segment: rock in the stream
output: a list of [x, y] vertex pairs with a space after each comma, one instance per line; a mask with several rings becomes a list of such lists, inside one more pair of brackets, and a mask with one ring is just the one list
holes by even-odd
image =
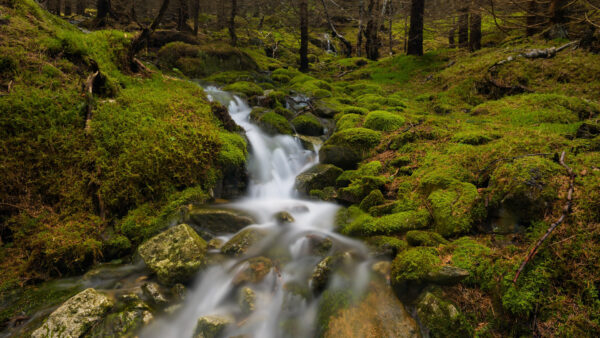
[[321, 148], [319, 152], [319, 156], [321, 163], [332, 164], [346, 170], [351, 169], [355, 169], [358, 162], [362, 161], [362, 156], [357, 152], [351, 148], [346, 146], [326, 145]]
[[297, 176], [295, 186], [301, 193], [309, 194], [311, 190], [320, 190], [329, 186], [335, 186], [336, 180], [343, 172], [343, 170], [331, 164], [318, 164]]
[[226, 327], [234, 322], [233, 318], [226, 316], [218, 316], [204, 316], [199, 318], [196, 329], [194, 335], [195, 338], [215, 338], [220, 337], [226, 328]]
[[233, 280], [233, 284], [237, 286], [246, 283], [258, 283], [262, 281], [267, 275], [273, 267], [273, 263], [269, 258], [263, 257], [256, 257], [247, 260], [244, 264], [244, 268], [235, 276]]
[[240, 290], [240, 292], [238, 296], [238, 303], [241, 309], [244, 314], [248, 314], [254, 311], [255, 310], [256, 294], [252, 289], [248, 287], [245, 287]]
[[282, 225], [286, 223], [291, 223], [295, 222], [295, 221], [294, 217], [288, 212], [286, 211], [282, 211], [277, 213], [273, 216], [279, 225]]
[[393, 293], [389, 286], [380, 281], [372, 283], [366, 296], [357, 304], [348, 308], [344, 309], [329, 321], [328, 329], [323, 336], [328, 337], [406, 337], [417, 338], [421, 336], [419, 327], [416, 322], [405, 309], [404, 306]]
[[32, 337], [36, 338], [49, 337], [80, 337], [95, 324], [101, 321], [104, 316], [113, 305], [113, 301], [106, 296], [91, 288], [89, 288], [72, 297], [64, 303], [49, 316], [42, 326], [32, 333]]
[[248, 228], [243, 230], [237, 234], [232, 238], [221, 248], [221, 252], [226, 255], [237, 256], [242, 255], [247, 252], [250, 247], [260, 241], [266, 235], [266, 231], [261, 229], [253, 228]]
[[252, 224], [256, 223], [252, 217], [242, 212], [230, 209], [214, 208], [210, 208], [206, 207], [193, 209], [189, 212], [188, 223], [197, 230], [209, 232], [213, 235], [218, 235], [230, 233], [235, 233]]
[[173, 285], [177, 283], [189, 281], [205, 264], [206, 260], [207, 243], [190, 227], [186, 224], [182, 224], [171, 228], [152, 238], [147, 241], [138, 248], [140, 255], [150, 269], [156, 273], [161, 283], [168, 285]]
[[159, 306], [163, 306], [167, 304], [168, 302], [167, 298], [164, 295], [161, 290], [159, 285], [158, 284], [153, 282], [148, 282], [150, 283], [145, 283], [142, 287], [143, 292], [146, 297], [151, 300], [151, 302]]
[[317, 294], [323, 291], [326, 287], [333, 273], [337, 267], [341, 264], [343, 257], [340, 255], [336, 255], [334, 256], [328, 256], [318, 263], [313, 272], [310, 281], [310, 285], [312, 290]]
[[153, 320], [154, 316], [152, 315], [150, 307], [134, 294], [120, 296], [121, 310], [117, 311], [108, 315], [100, 325], [95, 325], [92, 329], [86, 336], [91, 337], [133, 337], [135, 331], [143, 326], [148, 324]]

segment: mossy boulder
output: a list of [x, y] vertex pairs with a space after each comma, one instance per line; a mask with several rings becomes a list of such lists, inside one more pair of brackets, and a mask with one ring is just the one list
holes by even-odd
[[455, 305], [450, 302], [439, 297], [432, 292], [427, 291], [423, 293], [416, 302], [417, 315], [419, 320], [426, 329], [432, 338], [439, 337], [468, 337], [473, 336], [473, 332], [467, 320], [458, 310]]
[[360, 203], [360, 208], [364, 211], [369, 211], [370, 208], [384, 203], [385, 199], [382, 193], [379, 189], [375, 189], [370, 192]]
[[153, 237], [141, 245], [138, 250], [140, 255], [146, 264], [153, 272], [157, 274], [159, 281], [167, 285], [172, 285], [189, 281], [206, 263], [206, 258], [207, 244], [188, 224], [180, 224], [169, 229]]
[[277, 223], [278, 225], [282, 225], [291, 223], [296, 222], [294, 218], [289, 212], [285, 211], [281, 211], [274, 214], [273, 217]]
[[494, 170], [490, 177], [489, 190], [491, 197], [491, 205], [498, 207], [503, 206], [518, 216], [521, 223], [527, 224], [532, 221], [543, 218], [545, 212], [551, 208], [552, 204], [557, 198], [560, 185], [560, 175], [563, 171], [559, 165], [544, 157], [525, 157], [501, 165]]
[[246, 228], [234, 236], [221, 248], [221, 252], [226, 255], [235, 256], [239, 256], [245, 254], [249, 248], [263, 239], [266, 234], [264, 230], [255, 228]]
[[231, 209], [206, 207], [201, 207], [190, 210], [186, 218], [186, 222], [195, 229], [201, 232], [207, 232], [213, 235], [221, 235], [231, 233], [235, 233], [252, 224], [257, 223], [251, 216], [243, 212]]
[[362, 154], [367, 152], [379, 144], [381, 140], [381, 135], [379, 132], [364, 128], [350, 128], [334, 133], [326, 143], [326, 145], [331, 145], [346, 146], [356, 150]]
[[414, 299], [425, 286], [428, 276], [441, 268], [441, 261], [438, 256], [437, 251], [431, 248], [421, 247], [415, 247], [402, 252], [393, 260], [391, 272], [391, 283], [397, 294], [401, 299], [408, 300]]
[[446, 244], [449, 242], [439, 234], [435, 232], [427, 231], [414, 230], [406, 232], [406, 241], [412, 246], [437, 246], [441, 244]]
[[[345, 202], [353, 204], [358, 204], [374, 190], [382, 188], [389, 181], [383, 176], [364, 176], [359, 179], [354, 179], [349, 186], [338, 190], [338, 200], [341, 202]], [[375, 203], [378, 199], [377, 195], [373, 195], [370, 200], [365, 201], [365, 206], [371, 203]]]
[[247, 315], [251, 313], [255, 310], [256, 306], [256, 292], [249, 287], [245, 287], [240, 289], [238, 295], [238, 304], [243, 314]]
[[325, 144], [319, 151], [319, 158], [321, 163], [334, 165], [343, 169], [351, 169], [356, 168], [357, 164], [361, 161], [363, 156], [352, 148], [347, 146], [329, 145]]
[[340, 131], [352, 128], [355, 128], [360, 126], [364, 119], [364, 116], [356, 114], [345, 114], [339, 118], [336, 123], [336, 131]]
[[307, 113], [297, 116], [299, 117], [294, 118], [291, 122], [294, 127], [295, 131], [300, 134], [311, 136], [318, 136], [323, 135], [324, 130], [323, 126], [319, 120], [313, 115], [309, 113]]
[[230, 325], [234, 323], [234, 318], [227, 316], [220, 316], [213, 315], [209, 316], [204, 316], [199, 318], [197, 324], [194, 334], [194, 338], [216, 338], [221, 337], [226, 328]]
[[134, 333], [143, 326], [149, 324], [154, 318], [152, 313], [152, 309], [135, 294], [130, 294], [119, 297], [119, 302], [111, 312], [99, 325], [95, 325], [86, 335], [88, 337], [135, 337]]
[[291, 126], [289, 122], [284, 116], [280, 115], [273, 111], [268, 109], [262, 108], [254, 108], [250, 115], [250, 119], [252, 120], [260, 126], [262, 130], [271, 135], [285, 134], [286, 135], [292, 135], [293, 131]]
[[263, 94], [263, 89], [255, 83], [244, 81], [241, 81], [234, 83], [224, 87], [223, 90], [233, 92], [240, 94], [242, 94], [249, 98], [254, 96], [258, 96]]
[[335, 255], [333, 256], [329, 256], [320, 261], [315, 268], [310, 279], [310, 284], [311, 288], [314, 292], [318, 294], [325, 290], [334, 272], [340, 265], [342, 263], [343, 257], [342, 255]]
[[429, 225], [431, 216], [428, 211], [423, 209], [400, 212], [378, 218], [368, 217], [363, 217], [360, 222], [354, 222], [344, 228], [342, 232], [347, 235], [360, 236], [387, 235], [394, 234], [403, 234], [410, 230], [424, 229]]
[[308, 194], [313, 190], [321, 190], [329, 186], [335, 186], [336, 179], [343, 173], [342, 169], [330, 164], [318, 164], [297, 176], [295, 186], [300, 192]]
[[31, 336], [35, 338], [50, 337], [80, 337], [93, 326], [101, 321], [114, 303], [110, 298], [92, 288], [89, 288], [72, 297], [51, 313], [42, 326], [33, 332]]
[[399, 129], [405, 122], [404, 118], [396, 114], [391, 113], [386, 111], [373, 111], [366, 116], [365, 121], [363, 127], [379, 131], [393, 131]]
[[469, 183], [457, 183], [452, 184], [446, 189], [436, 190], [429, 195], [428, 200], [431, 205], [435, 231], [445, 237], [449, 237], [470, 232], [475, 221], [482, 218], [483, 207], [478, 204], [479, 199], [479, 195], [476, 187]]

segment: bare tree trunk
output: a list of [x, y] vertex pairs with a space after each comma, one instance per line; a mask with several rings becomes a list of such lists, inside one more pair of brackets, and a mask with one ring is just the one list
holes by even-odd
[[366, 40], [365, 44], [366, 56], [371, 60], [377, 60], [379, 57], [379, 44], [380, 42], [378, 38], [379, 24], [378, 18], [379, 14], [379, 0], [370, 0], [367, 13], [369, 18], [365, 31]]
[[[405, 10], [404, 25], [404, 49], [403, 47], [404, 53], [407, 53], [408, 47], [408, 35], [409, 31], [408, 24], [408, 19], [410, 14], [409, 12]], [[403, 7], [405, 6], [404, 4]]]
[[76, 0], [76, 14], [80, 15], [84, 15], [87, 5], [86, 0]]
[[358, 28], [357, 39], [356, 52], [358, 57], [362, 56], [362, 50], [363, 32], [364, 6], [364, 2], [363, 0], [359, 0], [359, 17]]
[[188, 30], [189, 30], [189, 26], [187, 26], [187, 20], [189, 19], [189, 15], [188, 0], [179, 0], [178, 13], [177, 30], [181, 31]]
[[411, 9], [411, 15], [409, 37], [408, 42], [407, 55], [423, 55], [423, 39], [424, 17], [424, 0], [412, 0]]
[[193, 26], [194, 35], [196, 36], [198, 35], [199, 27], [199, 20], [200, 4], [200, 0], [193, 0], [192, 10], [194, 27]]
[[67, 16], [71, 16], [72, 14], [72, 0], [65, 0], [64, 11], [64, 15]]
[[389, 55], [392, 56], [393, 54], [393, 31], [392, 33], [393, 25], [393, 21], [394, 7], [391, 5], [394, 3], [390, 2], [389, 9], [389, 25], [388, 29], [389, 33], [388, 37], [389, 39]]
[[477, 1], [473, 1], [472, 6], [470, 22], [470, 28], [469, 47], [471, 51], [475, 51], [481, 49], [481, 45], [482, 33], [481, 31], [482, 27], [482, 19], [481, 14], [480, 7]]
[[235, 30], [235, 18], [237, 14], [237, 0], [231, 0], [231, 10], [230, 17], [228, 25], [228, 27], [230, 38], [230, 43], [233, 47], [237, 45], [237, 38]]
[[352, 51], [352, 47], [351, 43], [347, 40], [345, 39], [343, 35], [339, 34], [330, 18], [327, 7], [324, 0], [321, 0], [321, 1], [327, 21], [332, 31], [332, 34], [334, 38], [338, 38], [342, 43], [344, 46], [345, 52], [345, 56], [347, 57], [351, 57]]
[[307, 72], [309, 67], [308, 56], [308, 41], [309, 37], [308, 30], [308, 5], [307, 0], [301, 0], [300, 5], [300, 27], [301, 35], [300, 58], [300, 71]]
[[97, 12], [96, 18], [95, 21], [96, 21], [95, 25], [99, 27], [102, 26], [106, 25], [108, 17], [110, 13], [111, 9], [111, 0], [97, 0], [96, 4]]
[[460, 10], [459, 21], [458, 27], [459, 25], [458, 42], [460, 48], [469, 48], [469, 7], [467, 2]]
[[560, 24], [565, 22], [565, 13], [564, 8], [566, 4], [566, 0], [551, 0], [549, 9], [550, 21], [551, 24]]
[[538, 31], [539, 19], [540, 19], [538, 15], [535, 13], [538, 13], [538, 7], [537, 0], [529, 0], [528, 5], [528, 11], [526, 21], [526, 34], [527, 36], [531, 36], [537, 33]]

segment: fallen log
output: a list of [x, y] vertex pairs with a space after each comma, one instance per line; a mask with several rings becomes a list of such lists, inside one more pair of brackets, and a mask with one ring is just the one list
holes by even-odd
[[496, 67], [513, 61], [519, 58], [535, 59], [538, 58], [550, 58], [554, 57], [557, 53], [566, 49], [579, 43], [579, 41], [573, 41], [559, 47], [553, 47], [545, 49], [533, 49], [517, 55], [518, 56], [510, 56], [506, 59], [497, 62], [488, 68], [488, 72], [492, 70]]
[[517, 280], [529, 261], [531, 261], [536, 254], [539, 248], [555, 229], [564, 222], [567, 217], [571, 211], [573, 194], [574, 192], [574, 181], [576, 176], [572, 169], [567, 165], [566, 165], [564, 161], [566, 153], [567, 152], [563, 151], [560, 157], [559, 162], [566, 170], [569, 177], [569, 187], [567, 193], [566, 203], [563, 208], [562, 213], [558, 220], [551, 225], [548, 229], [546, 233], [539, 239], [535, 245], [530, 251], [525, 259], [517, 271], [513, 281], [516, 285]]

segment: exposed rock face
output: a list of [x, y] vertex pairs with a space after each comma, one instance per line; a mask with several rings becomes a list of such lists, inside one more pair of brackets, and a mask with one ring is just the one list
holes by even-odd
[[204, 316], [200, 318], [199, 317], [198, 322], [194, 336], [196, 338], [215, 338], [220, 337], [223, 332], [228, 325], [233, 323], [233, 318], [225, 316]]
[[339, 314], [330, 320], [329, 325], [324, 337], [412, 337], [416, 338], [421, 337], [419, 327], [415, 321], [405, 309], [403, 304], [395, 297], [390, 287], [380, 282], [371, 284], [371, 289], [365, 298], [359, 303], [347, 309], [342, 310]]
[[49, 337], [80, 337], [94, 325], [103, 319], [103, 317], [113, 305], [113, 301], [106, 296], [91, 288], [83, 291], [68, 300], [52, 313], [40, 328], [33, 332], [32, 337], [36, 338]]
[[296, 179], [296, 187], [301, 193], [309, 194], [311, 190], [320, 190], [328, 186], [335, 186], [336, 180], [342, 173], [342, 169], [330, 164], [319, 164], [298, 175]]
[[193, 227], [201, 231], [205, 231], [213, 235], [218, 235], [230, 233], [236, 233], [247, 226], [255, 223], [254, 219], [248, 215], [238, 211], [230, 209], [210, 208], [202, 208], [192, 209], [189, 213], [187, 222]]
[[156, 273], [161, 283], [168, 285], [173, 285], [177, 283], [185, 282], [194, 276], [199, 269], [205, 265], [207, 246], [206, 242], [187, 224], [182, 224], [171, 228], [152, 238], [147, 241], [138, 248], [140, 255], [150, 269]]
[[221, 249], [221, 253], [228, 255], [237, 256], [245, 254], [250, 247], [262, 239], [266, 233], [262, 230], [255, 228], [248, 228], [243, 230], [237, 234], [226, 243]]

